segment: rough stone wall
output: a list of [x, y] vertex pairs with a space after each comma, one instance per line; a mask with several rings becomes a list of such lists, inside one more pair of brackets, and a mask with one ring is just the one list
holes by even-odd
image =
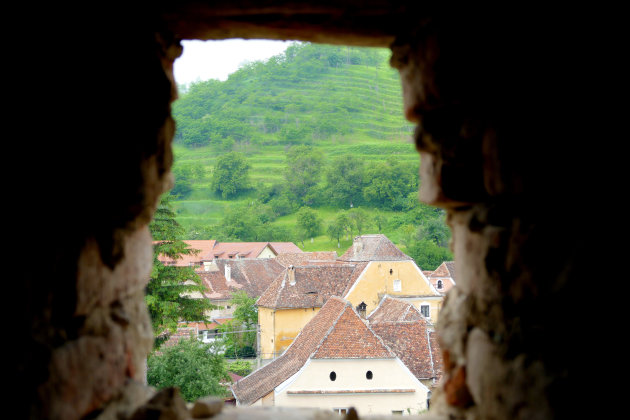
[[[445, 378], [432, 403], [432, 413], [467, 419], [538, 419], [565, 418], [572, 408], [568, 355], [582, 346], [573, 316], [580, 311], [573, 292], [587, 278], [588, 232], [582, 237], [575, 235], [575, 216], [593, 207], [583, 201], [572, 177], [579, 173], [576, 153], [571, 151], [569, 132], [561, 133], [554, 129], [560, 120], [567, 98], [558, 99], [563, 85], [552, 78], [559, 59], [549, 59], [541, 69], [538, 60], [548, 59], [550, 34], [544, 31], [536, 37], [527, 32], [527, 18], [503, 22], [477, 15], [462, 17], [433, 17], [399, 38], [393, 46], [392, 65], [400, 70], [404, 94], [405, 116], [418, 124], [414, 139], [421, 156], [421, 200], [448, 209], [448, 222], [452, 229], [458, 284], [447, 296], [437, 327], [443, 351]], [[541, 97], [559, 107], [554, 118]]]
[[[542, 29], [540, 19], [522, 15], [498, 20], [485, 13], [435, 16], [408, 14], [402, 1], [378, 32], [364, 25], [379, 25], [379, 14], [388, 13], [389, 2], [373, 1], [379, 8], [366, 10], [373, 16], [340, 29], [337, 22], [352, 21], [353, 2], [326, 2], [342, 20], [327, 19], [328, 9], [305, 9], [299, 25], [287, 32], [282, 18], [291, 15], [292, 2], [280, 2], [267, 20], [262, 9], [244, 18], [236, 1], [218, 30], [230, 36], [296, 33], [296, 38], [373, 45], [394, 38], [392, 64], [400, 70], [407, 118], [420, 124], [415, 136], [422, 159], [420, 199], [448, 209], [459, 279], [457, 287], [448, 297], [439, 321], [446, 380], [432, 402], [432, 413], [453, 418], [488, 419], [565, 418], [573, 399], [569, 371], [575, 371], [565, 356], [583, 345], [575, 331], [585, 324], [575, 322], [580, 302], [572, 293], [584, 284], [592, 268], [588, 244], [596, 237], [583, 223], [577, 236], [574, 221], [592, 211], [595, 203], [583, 202], [578, 176], [582, 162], [557, 108], [566, 104], [560, 82], [571, 69], [557, 65], [566, 45]], [[129, 418], [151, 395], [141, 384], [143, 359], [151, 347], [150, 327], [141, 292], [149, 275], [151, 246], [147, 226], [161, 192], [168, 188], [173, 128], [169, 105], [175, 96], [171, 67], [180, 50], [177, 43], [155, 24], [151, 11], [109, 8], [76, 19], [74, 11], [44, 12], [25, 29], [48, 43], [30, 63], [32, 68], [46, 64], [46, 72], [31, 75], [39, 107], [29, 114], [28, 134], [11, 138], [19, 146], [6, 155], [24, 157], [36, 177], [6, 194], [19, 206], [15, 250], [36, 250], [46, 272], [26, 268], [12, 282], [12, 296], [26, 296], [12, 316], [31, 325], [16, 335], [20, 345], [10, 361], [16, 372], [17, 407], [28, 407], [30, 418]], [[171, 410], [171, 418], [187, 418], [183, 403], [172, 390], [161, 393], [139, 411], [135, 419]], [[190, 31], [204, 33], [205, 20], [198, 14]], [[174, 13], [168, 19], [184, 31], [186, 19]], [[37, 219], [32, 219], [27, 208], [34, 207]], [[31, 111], [33, 103], [18, 104]], [[31, 222], [47, 215], [47, 222]], [[254, 30], [246, 21], [255, 20]]]
[[[172, 77], [172, 62], [181, 52], [179, 45], [167, 40], [148, 20], [137, 14], [113, 16], [104, 11], [82, 28], [83, 23], [71, 22], [57, 13], [51, 13], [38, 29], [42, 39], [74, 39], [75, 43], [57, 47], [49, 56], [39, 53], [37, 58], [48, 63], [47, 71], [30, 82], [40, 87], [36, 97], [41, 113], [36, 125], [31, 119], [28, 137], [21, 139], [17, 156], [28, 157], [29, 170], [37, 176], [10, 192], [20, 207], [15, 221], [16, 254], [29, 253], [28, 262], [12, 282], [17, 288], [11, 299], [24, 299], [8, 320], [29, 324], [17, 334], [18, 351], [10, 358], [18, 391], [16, 406], [27, 411], [30, 418], [64, 419], [69, 420], [93, 416], [111, 401], [121, 397], [124, 389], [133, 389], [139, 403], [148, 396], [142, 389], [146, 358], [153, 344], [152, 330], [144, 299], [144, 290], [152, 269], [152, 243], [148, 225], [162, 192], [170, 186], [171, 144], [175, 125], [170, 115], [170, 105], [176, 94]], [[68, 38], [56, 32], [60, 28], [68, 30]]]

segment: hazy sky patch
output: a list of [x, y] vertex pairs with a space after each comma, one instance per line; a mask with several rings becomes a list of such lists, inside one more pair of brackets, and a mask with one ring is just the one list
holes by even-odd
[[202, 81], [211, 79], [226, 80], [228, 75], [236, 71], [243, 62], [263, 60], [282, 52], [289, 46], [291, 41], [250, 40], [231, 39], [220, 41], [182, 41], [184, 49], [182, 56], [177, 59], [174, 64], [174, 71], [175, 79], [178, 84], [188, 84], [195, 81]]

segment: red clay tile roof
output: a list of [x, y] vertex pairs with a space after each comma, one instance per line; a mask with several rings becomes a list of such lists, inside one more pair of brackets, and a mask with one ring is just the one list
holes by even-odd
[[318, 251], [316, 252], [301, 252], [279, 253], [275, 259], [279, 263], [285, 267], [292, 266], [310, 265], [316, 264], [321, 261], [333, 261], [337, 259], [337, 253], [334, 251]]
[[389, 348], [384, 344], [382, 339], [375, 335], [365, 321], [361, 319], [352, 306], [348, 303], [343, 313], [336, 321], [333, 325], [331, 330], [322, 341], [312, 356], [313, 359], [349, 359], [394, 358], [395, 356]]
[[[211, 299], [229, 299], [232, 292], [242, 290], [246, 292], [250, 297], [259, 297], [267, 288], [271, 283], [285, 268], [273, 259], [253, 259], [227, 260], [214, 260], [215, 266], [210, 272], [203, 269], [198, 270], [197, 273], [201, 278], [206, 288], [205, 296]], [[225, 276], [226, 265], [230, 267], [230, 280], [228, 281]]]
[[243, 405], [250, 405], [274, 390], [279, 385], [299, 370], [309, 358], [335, 322], [343, 313], [349, 303], [342, 299], [335, 297], [331, 297], [315, 316], [302, 330], [283, 355], [266, 365], [258, 369], [232, 386], [232, 391], [238, 402]]
[[[330, 261], [332, 262], [316, 265], [288, 267], [276, 278], [262, 295], [257, 302], [258, 306], [270, 308], [302, 308], [321, 307], [330, 296], [345, 296], [368, 263], [347, 263]], [[291, 269], [294, 273], [295, 285], [290, 279]]]
[[238, 256], [242, 258], [257, 258], [262, 251], [268, 246], [270, 246], [275, 254], [282, 252], [301, 252], [300, 248], [292, 242], [216, 242], [211, 250], [200, 255], [202, 260], [211, 260], [215, 258], [229, 258]]
[[414, 321], [424, 318], [420, 311], [411, 303], [398, 299], [386, 296], [381, 301], [376, 309], [369, 315], [368, 319], [370, 323], [379, 322], [391, 322]]
[[[455, 284], [456, 280], [455, 275], [455, 262], [443, 262], [440, 266], [427, 277], [431, 282], [432, 285], [441, 293], [445, 293], [449, 291]], [[440, 279], [442, 282], [442, 287], [438, 289], [438, 282]]]
[[380, 234], [372, 234], [354, 237], [353, 245], [338, 259], [348, 261], [397, 261], [414, 260], [402, 252], [384, 235]]
[[441, 366], [439, 373], [436, 369], [435, 355], [440, 353], [437, 341], [430, 337], [431, 329], [430, 325], [413, 304], [395, 298], [385, 297], [374, 312], [368, 318], [370, 326], [373, 330], [401, 360], [418, 379], [429, 379], [441, 376]]
[[230, 266], [230, 280], [226, 283], [231, 290], [243, 290], [251, 297], [258, 297], [262, 295], [272, 282], [275, 279], [283, 272], [284, 267], [273, 259], [253, 259], [231, 260], [222, 260], [218, 259], [216, 263], [220, 272], [225, 273], [225, 266]]
[[[201, 262], [201, 255], [202, 255], [210, 251], [214, 246], [216, 241], [214, 240], [186, 240], [182, 242], [185, 242], [190, 249], [198, 250], [199, 252], [197, 254], [187, 255], [181, 255], [181, 258], [174, 260], [161, 254], [158, 258], [162, 263], [166, 264], [170, 264], [176, 266], [190, 266], [190, 264], [197, 264]], [[153, 241], [154, 244], [160, 241]]]

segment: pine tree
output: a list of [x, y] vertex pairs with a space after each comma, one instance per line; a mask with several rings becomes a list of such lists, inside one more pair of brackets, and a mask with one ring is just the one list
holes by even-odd
[[214, 307], [208, 299], [191, 298], [189, 294], [196, 292], [203, 293], [204, 288], [201, 280], [192, 267], [165, 266], [158, 258], [159, 254], [173, 259], [196, 253], [181, 238], [183, 230], [175, 219], [175, 214], [172, 208], [169, 194], [164, 194], [149, 226], [155, 242], [153, 252], [153, 267], [145, 298], [149, 311], [155, 336], [159, 338], [169, 331], [173, 333], [176, 329], [178, 321], [206, 321], [205, 312]]

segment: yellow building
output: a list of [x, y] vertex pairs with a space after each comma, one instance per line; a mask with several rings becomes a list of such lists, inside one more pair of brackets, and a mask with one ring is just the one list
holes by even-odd
[[336, 261], [309, 262], [309, 265], [287, 267], [258, 300], [260, 335], [260, 350], [262, 359], [272, 359], [280, 355], [291, 343], [297, 335], [331, 296], [338, 296], [348, 300], [351, 304], [364, 310], [366, 315], [370, 314], [384, 297], [391, 296], [413, 303], [429, 321], [435, 322], [444, 297], [433, 286], [412, 259], [401, 251], [384, 235], [364, 235], [355, 238], [353, 246]]
[[[373, 415], [416, 414], [425, 410], [428, 406], [429, 390], [412, 371], [358, 313], [350, 302], [334, 296], [328, 300], [317, 314], [305, 327], [283, 355], [234, 384], [232, 390], [238, 405], [268, 405], [294, 407], [313, 407], [330, 410], [342, 414], [352, 407], [356, 409], [359, 416]], [[424, 318], [406, 323], [418, 322], [426, 324]], [[424, 345], [428, 350], [428, 343], [425, 339]], [[413, 343], [417, 348], [421, 343]]]

